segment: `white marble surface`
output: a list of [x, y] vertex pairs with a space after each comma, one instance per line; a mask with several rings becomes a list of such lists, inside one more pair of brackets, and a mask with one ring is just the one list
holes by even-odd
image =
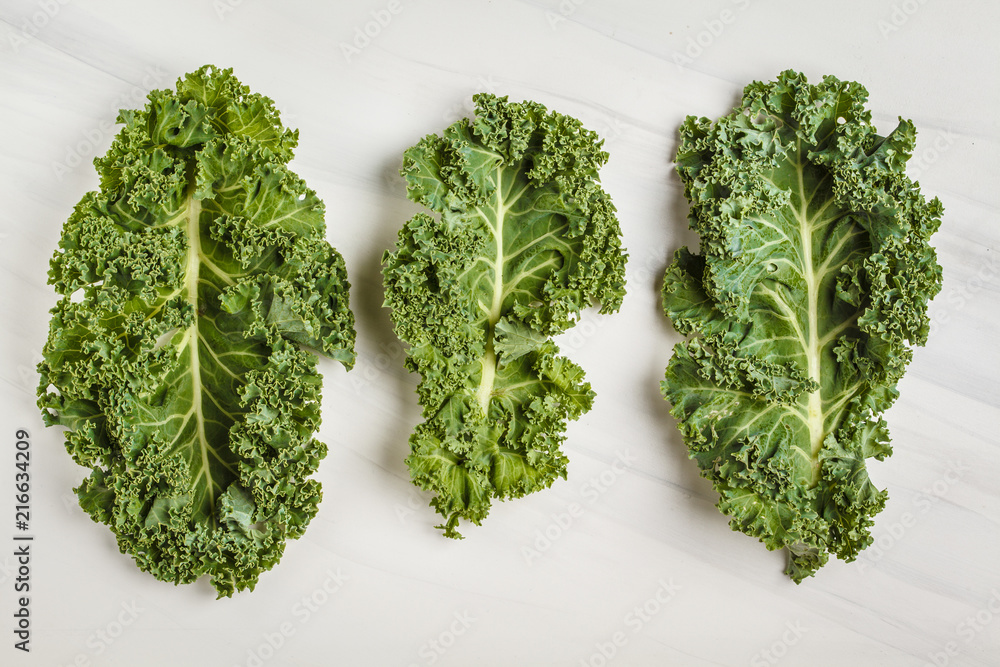
[[[279, 2], [260, 0], [173, 1], [168, 3], [3, 0], [0, 4], [0, 121], [2, 359], [0, 457], [0, 544], [12, 544], [13, 429], [30, 428], [34, 444], [33, 650], [27, 657], [12, 649], [12, 548], [0, 548], [0, 664], [63, 665], [844, 665], [1000, 665], [1000, 400], [998, 212], [999, 4], [987, 0], [812, 3], [746, 0], [695, 3], [618, 0]], [[60, 431], [43, 428], [34, 405], [35, 366], [55, 294], [45, 283], [47, 262], [73, 204], [98, 181], [89, 162], [111, 144], [115, 112], [205, 63], [232, 66], [244, 83], [276, 100], [288, 124], [302, 131], [294, 168], [327, 203], [330, 241], [346, 256], [359, 335], [360, 364], [350, 374], [326, 361], [322, 436], [332, 447], [318, 474], [326, 494], [318, 518], [253, 592], [218, 602], [205, 581], [179, 588], [155, 581], [118, 553], [109, 530], [88, 520], [69, 491], [86, 474], [65, 455]], [[932, 306], [935, 329], [927, 347], [918, 351], [888, 416], [896, 454], [870, 471], [891, 496], [873, 531], [877, 543], [854, 564], [834, 562], [799, 587], [783, 576], [784, 557], [731, 530], [685, 452], [657, 385], [677, 336], [658, 310], [658, 279], [672, 250], [694, 240], [685, 223], [686, 204], [671, 165], [678, 125], [686, 114], [720, 116], [735, 103], [744, 84], [788, 68], [860, 81], [869, 88], [876, 125], [889, 131], [899, 115], [913, 119], [920, 131], [916, 152], [923, 191], [946, 204], [944, 226], [934, 239], [945, 273], [944, 290]], [[593, 410], [569, 428], [569, 480], [522, 500], [497, 506], [487, 522], [458, 543], [439, 536], [426, 496], [411, 486], [405, 466], [406, 438], [418, 418], [416, 399], [382, 303], [378, 258], [413, 212], [396, 173], [404, 148], [469, 111], [471, 95], [480, 89], [536, 101], [579, 118], [606, 137], [611, 158], [602, 179], [617, 205], [630, 259], [628, 298], [616, 316], [591, 314], [560, 343], [585, 369], [599, 396]], [[367, 27], [375, 35], [348, 58], [343, 47]], [[558, 518], [575, 508], [572, 524], [560, 529]]]

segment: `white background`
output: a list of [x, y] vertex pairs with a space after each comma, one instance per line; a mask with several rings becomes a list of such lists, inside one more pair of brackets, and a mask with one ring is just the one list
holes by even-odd
[[[757, 0], [698, 2], [619, 0], [282, 2], [259, 0], [112, 2], [0, 2], [0, 260], [3, 380], [0, 384], [0, 664], [7, 665], [725, 665], [1000, 665], [1000, 453], [998, 195], [999, 3], [926, 1], [813, 3]], [[180, 587], [158, 582], [118, 552], [110, 530], [87, 519], [70, 491], [87, 474], [66, 456], [59, 429], [43, 429], [34, 402], [35, 370], [55, 293], [46, 284], [47, 263], [74, 203], [98, 182], [90, 160], [107, 151], [117, 108], [140, 106], [148, 89], [172, 87], [177, 77], [206, 63], [233, 68], [242, 82], [274, 99], [286, 123], [302, 132], [293, 168], [325, 199], [330, 240], [346, 257], [358, 326], [359, 363], [351, 373], [326, 360], [322, 437], [332, 450], [317, 474], [326, 492], [317, 519], [252, 592], [217, 602], [207, 581]], [[852, 564], [833, 562], [798, 587], [783, 575], [784, 556], [729, 528], [710, 487], [689, 460], [657, 386], [678, 336], [658, 310], [659, 279], [673, 250], [696, 240], [686, 227], [686, 204], [671, 162], [684, 115], [721, 116], [737, 102], [744, 84], [792, 68], [817, 81], [827, 73], [866, 85], [876, 126], [887, 133], [903, 115], [920, 131], [911, 174], [946, 206], [943, 228], [934, 238], [945, 274], [944, 290], [931, 307], [934, 329], [927, 347], [918, 350], [888, 418], [896, 454], [870, 471], [891, 498], [872, 531], [877, 543]], [[611, 158], [601, 177], [616, 204], [630, 257], [628, 296], [617, 316], [591, 314], [559, 343], [584, 368], [598, 395], [595, 407], [568, 430], [569, 479], [524, 499], [496, 506], [482, 528], [468, 527], [464, 542], [446, 540], [433, 527], [438, 519], [402, 464], [419, 408], [382, 300], [379, 259], [416, 206], [407, 201], [398, 171], [402, 150], [470, 111], [472, 93], [485, 90], [538, 102], [579, 119], [605, 137]], [[12, 570], [14, 429], [29, 428], [33, 444], [32, 654], [13, 650]]]

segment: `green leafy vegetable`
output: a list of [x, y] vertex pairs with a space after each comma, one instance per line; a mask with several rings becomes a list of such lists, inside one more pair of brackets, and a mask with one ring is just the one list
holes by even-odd
[[868, 480], [866, 458], [882, 459], [890, 454], [889, 433], [881, 415], [897, 397], [896, 385], [911, 357], [911, 346], [924, 344], [928, 334], [927, 303], [940, 289], [942, 273], [928, 239], [939, 225], [943, 207], [937, 199], [927, 202], [903, 171], [915, 142], [915, 127], [905, 119], [886, 137], [877, 135], [866, 107], [866, 89], [830, 76], [813, 86], [801, 75], [789, 70], [770, 83], [754, 82], [744, 89], [742, 105], [717, 122], [690, 117], [683, 123], [676, 165], [691, 205], [689, 220], [702, 239], [700, 256], [681, 248], [666, 273], [662, 305], [679, 333], [697, 337], [677, 345], [662, 386], [692, 457], [720, 494], [719, 509], [731, 517], [732, 528], [759, 538], [770, 549], [787, 547], [790, 557], [787, 573], [797, 582], [813, 574], [833, 554], [850, 562], [872, 541], [868, 529], [888, 497]]
[[596, 135], [574, 119], [547, 110], [536, 102], [514, 103], [489, 95], [476, 95], [476, 119], [456, 121], [441, 137], [430, 135], [405, 152], [403, 170], [409, 197], [439, 215], [418, 213], [400, 231], [397, 249], [382, 258], [387, 301], [399, 337], [410, 346], [406, 367], [422, 375], [418, 391], [425, 419], [410, 437], [411, 453], [407, 460], [414, 483], [437, 494], [430, 503], [447, 521], [441, 526], [448, 537], [456, 537], [460, 517], [479, 525], [494, 498], [516, 498], [550, 485], [557, 477], [565, 477], [567, 459], [559, 449], [568, 419], [576, 419], [591, 407], [594, 396], [581, 368], [560, 355], [550, 337], [571, 328], [583, 307], [600, 302], [602, 314], [619, 309], [624, 293], [624, 258], [614, 206], [597, 183], [599, 169], [608, 159]]
[[95, 160], [102, 189], [86, 194], [64, 226], [59, 249], [51, 261], [50, 282], [63, 296], [54, 309], [40, 372], [39, 402], [46, 424], [67, 426], [66, 447], [76, 462], [93, 470], [76, 491], [83, 509], [113, 530], [121, 550], [159, 579], [183, 584], [208, 574], [221, 597], [254, 586], [260, 574], [279, 561], [286, 540], [302, 535], [322, 496], [319, 483], [309, 478], [327, 451], [312, 435], [320, 423], [320, 378], [311, 348], [352, 366], [354, 334], [343, 258], [324, 240], [324, 205], [287, 167], [298, 133], [283, 128], [271, 99], [252, 93], [230, 73], [207, 66], [177, 82], [177, 91], [153, 91], [144, 110], [122, 110], [118, 119], [124, 126], [105, 157]]

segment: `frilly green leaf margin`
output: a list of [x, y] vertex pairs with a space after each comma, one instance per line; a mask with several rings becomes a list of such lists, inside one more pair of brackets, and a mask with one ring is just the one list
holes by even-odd
[[430, 504], [445, 518], [444, 535], [457, 538], [460, 518], [478, 525], [487, 516], [492, 498], [511, 499], [546, 487], [566, 473], [566, 458], [559, 449], [568, 420], [577, 418], [591, 407], [594, 395], [580, 368], [560, 355], [550, 337], [573, 326], [582, 308], [597, 302], [603, 314], [619, 309], [623, 297], [625, 260], [614, 205], [598, 184], [598, 170], [608, 159], [597, 136], [576, 121], [532, 102], [512, 103], [492, 95], [475, 95], [476, 117], [455, 122], [440, 136], [430, 135], [405, 152], [403, 171], [409, 197], [437, 214], [419, 213], [401, 229], [396, 249], [383, 257], [385, 296], [399, 338], [410, 346], [406, 367], [422, 375], [418, 391], [425, 419], [410, 438], [411, 452], [407, 460], [414, 484], [435, 494]]
[[682, 247], [667, 270], [662, 291], [664, 310], [680, 334], [697, 336], [676, 346], [662, 386], [692, 457], [720, 494], [719, 509], [731, 518], [732, 528], [759, 538], [768, 549], [788, 548], [788, 574], [797, 582], [813, 574], [832, 554], [851, 562], [872, 540], [868, 529], [888, 497], [869, 481], [865, 460], [890, 455], [889, 436], [882, 414], [897, 397], [896, 385], [911, 357], [911, 345], [924, 345], [929, 329], [926, 305], [941, 287], [941, 269], [928, 240], [941, 222], [942, 206], [936, 198], [928, 203], [904, 171], [916, 140], [913, 124], [903, 119], [889, 136], [879, 136], [872, 125], [864, 87], [829, 76], [812, 86], [803, 75], [787, 70], [771, 83], [754, 82], [745, 88], [741, 106], [717, 121], [689, 116], [681, 127], [676, 166], [690, 204], [689, 225], [702, 237], [699, 256]]
[[220, 597], [254, 587], [259, 575], [278, 562], [287, 539], [299, 537], [315, 514], [321, 495], [320, 484], [311, 478], [327, 448], [311, 436], [320, 425], [320, 378], [313, 349], [351, 366], [355, 336], [343, 258], [325, 241], [324, 205], [288, 167], [298, 133], [283, 128], [271, 99], [252, 93], [228, 71], [207, 66], [177, 81], [177, 91], [153, 91], [144, 110], [123, 110], [117, 120], [124, 125], [105, 157], [95, 160], [102, 189], [86, 194], [65, 224], [48, 276], [62, 298], [53, 310], [49, 336], [40, 365], [39, 404], [46, 424], [67, 426], [66, 447], [76, 462], [94, 470], [76, 491], [83, 509], [113, 530], [121, 551], [132, 556], [140, 568], [165, 581], [185, 584], [208, 574]]

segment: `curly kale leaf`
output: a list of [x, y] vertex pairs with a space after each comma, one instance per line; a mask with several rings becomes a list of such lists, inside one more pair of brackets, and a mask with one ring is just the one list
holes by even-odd
[[320, 378], [312, 348], [351, 366], [354, 360], [353, 317], [348, 305], [348, 282], [342, 257], [325, 241], [324, 205], [287, 166], [298, 134], [283, 128], [271, 99], [252, 93], [230, 73], [208, 66], [178, 81], [177, 91], [154, 91], [144, 110], [123, 110], [118, 119], [124, 126], [105, 157], [95, 160], [102, 189], [86, 194], [67, 221], [51, 264], [50, 281], [63, 296], [54, 309], [40, 372], [39, 404], [47, 425], [66, 425], [66, 447], [76, 462], [94, 470], [76, 491], [83, 509], [114, 531], [120, 550], [161, 580], [186, 583], [208, 574], [221, 597], [249, 587], [279, 560], [286, 540], [300, 536], [316, 512], [321, 485], [311, 478], [327, 449], [312, 437], [320, 422]]
[[832, 554], [850, 562], [872, 541], [868, 529], [888, 497], [868, 479], [866, 460], [890, 455], [889, 435], [882, 414], [897, 397], [896, 385], [911, 357], [911, 345], [924, 345], [928, 332], [927, 303], [941, 287], [941, 269], [928, 239], [940, 224], [942, 205], [936, 198], [928, 203], [903, 170], [914, 146], [915, 128], [905, 119], [885, 138], [872, 127], [865, 88], [830, 76], [813, 86], [801, 75], [789, 70], [770, 83], [755, 82], [745, 88], [741, 106], [717, 121], [689, 117], [681, 128], [676, 164], [690, 204], [689, 225], [701, 235], [701, 254], [681, 248], [665, 274], [663, 308], [679, 333], [697, 337], [677, 345], [662, 385], [691, 455], [719, 493], [718, 509], [730, 516], [733, 529], [759, 538], [770, 549], [787, 548], [790, 556], [787, 572], [797, 583], [816, 572]]
[[599, 302], [602, 314], [618, 310], [624, 295], [624, 257], [620, 229], [610, 197], [598, 186], [598, 170], [608, 159], [597, 136], [576, 121], [531, 102], [515, 103], [490, 95], [476, 95], [476, 119], [456, 122], [440, 136], [430, 135], [406, 151], [402, 173], [407, 182], [409, 198], [438, 214], [418, 213], [400, 231], [397, 248], [382, 258], [386, 297], [398, 337], [410, 346], [406, 366], [422, 376], [418, 391], [424, 418], [410, 438], [411, 452], [407, 460], [414, 483], [437, 494], [430, 503], [445, 519], [444, 534], [455, 538], [461, 517], [478, 525], [488, 512], [492, 498], [515, 498], [549, 486], [556, 478], [565, 477], [567, 460], [560, 450], [567, 422], [590, 409], [594, 396], [581, 368], [560, 355], [550, 337], [573, 326], [582, 308]]

